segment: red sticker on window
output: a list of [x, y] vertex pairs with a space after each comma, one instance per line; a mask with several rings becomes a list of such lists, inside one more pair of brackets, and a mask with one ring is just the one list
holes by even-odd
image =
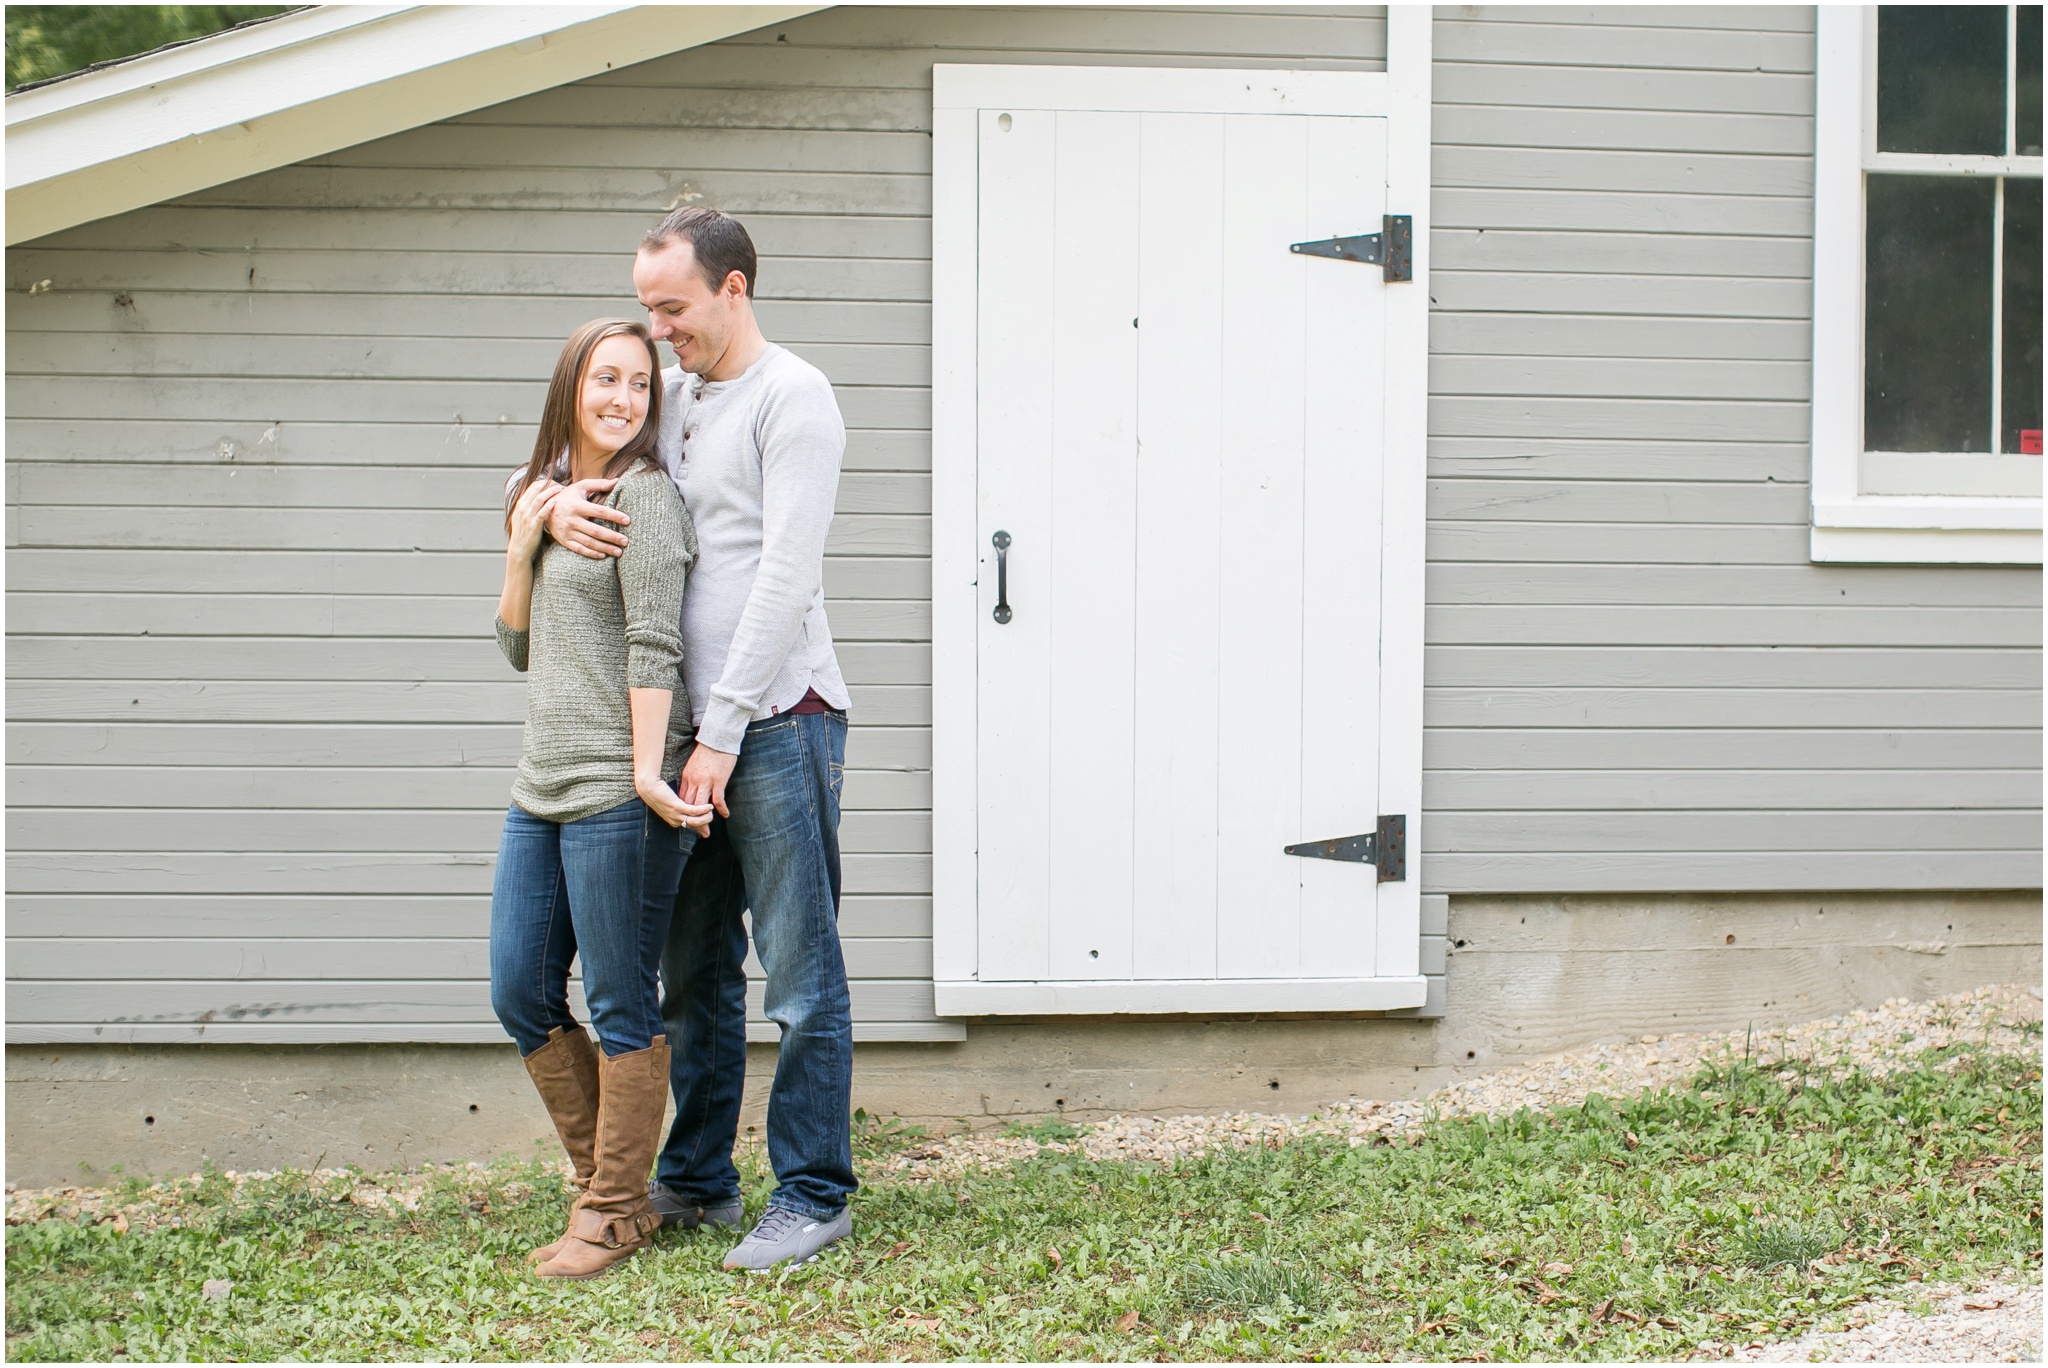
[[2022, 429], [2020, 433], [2020, 454], [2043, 455], [2043, 429]]

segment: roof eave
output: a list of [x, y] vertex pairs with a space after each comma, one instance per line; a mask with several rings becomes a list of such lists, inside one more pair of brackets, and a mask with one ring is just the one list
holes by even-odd
[[613, 5], [565, 6], [321, 6], [7, 97], [6, 242], [14, 245], [93, 220], [152, 204], [817, 10], [819, 5]]

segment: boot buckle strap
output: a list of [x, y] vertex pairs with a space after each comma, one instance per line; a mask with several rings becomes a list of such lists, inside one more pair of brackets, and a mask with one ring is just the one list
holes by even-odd
[[586, 1206], [577, 1208], [572, 1214], [569, 1233], [577, 1239], [612, 1250], [619, 1249], [632, 1240], [631, 1236], [621, 1240], [618, 1226], [623, 1218], [615, 1214], [607, 1214]]

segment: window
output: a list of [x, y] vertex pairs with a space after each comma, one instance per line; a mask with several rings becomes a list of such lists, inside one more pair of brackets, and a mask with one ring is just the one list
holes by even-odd
[[1812, 554], [1815, 560], [2040, 563], [2042, 479], [2042, 6], [1820, 7], [1817, 82]]

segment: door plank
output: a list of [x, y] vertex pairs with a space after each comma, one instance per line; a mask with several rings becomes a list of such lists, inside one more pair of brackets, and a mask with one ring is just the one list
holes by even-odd
[[1232, 515], [1225, 533], [1230, 552], [1221, 585], [1220, 667], [1222, 786], [1218, 800], [1223, 842], [1219, 867], [1218, 974], [1223, 977], [1297, 977], [1301, 971], [1299, 862], [1281, 847], [1300, 838], [1303, 493], [1300, 463], [1304, 418], [1301, 404], [1307, 259], [1288, 257], [1286, 246], [1318, 232], [1306, 220], [1307, 142], [1305, 120], [1231, 115], [1226, 124], [1223, 297], [1226, 366], [1222, 434], [1225, 455], [1222, 504]]
[[1218, 634], [1224, 541], [1220, 507], [1223, 356], [1221, 277], [1224, 118], [1214, 115], [1144, 115], [1140, 223], [1145, 248], [1139, 253], [1138, 492], [1136, 547], [1135, 861], [1132, 977], [1155, 979], [1212, 978], [1216, 973], [1219, 740]]
[[1026, 474], [1050, 483], [1052, 503], [1049, 736], [1050, 966], [1056, 979], [1128, 978], [1131, 971], [1132, 848], [1136, 482], [1138, 185], [1140, 115], [1069, 110], [1057, 113], [1050, 289], [1054, 337], [1050, 357], [1053, 443], [1049, 468]]
[[[983, 560], [978, 689], [979, 965], [983, 979], [1045, 979], [1049, 965], [1049, 638], [1052, 510], [1045, 473], [1052, 458], [1052, 393], [1047, 384], [1019, 383], [1019, 377], [1042, 374], [1053, 343], [1053, 314], [1046, 306], [1045, 244], [1052, 241], [1056, 116], [1048, 112], [983, 110], [980, 119], [978, 294], [978, 526], [974, 534]], [[997, 569], [989, 538], [998, 528], [1012, 534], [1007, 587], [1016, 614], [1006, 626], [993, 622]]]

